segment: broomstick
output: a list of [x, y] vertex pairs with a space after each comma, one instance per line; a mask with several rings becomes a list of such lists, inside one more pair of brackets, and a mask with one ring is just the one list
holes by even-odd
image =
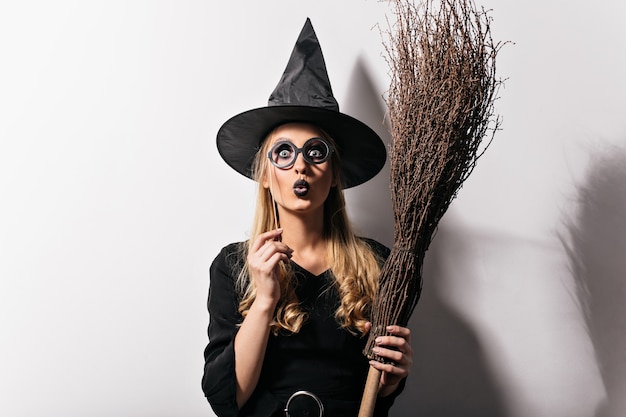
[[[417, 5], [407, 0], [393, 0], [397, 21], [389, 33], [389, 43], [385, 45], [392, 78], [387, 100], [392, 141], [390, 149], [390, 182], [394, 221], [394, 243], [389, 256], [382, 268], [377, 296], [372, 309], [372, 328], [363, 353], [370, 359], [385, 361], [372, 352], [377, 337], [386, 334], [385, 327], [391, 324], [406, 326], [420, 296], [422, 285], [422, 270], [424, 258], [440, 220], [480, 157], [489, 145], [500, 125], [500, 117], [494, 117], [493, 104], [501, 82], [495, 78], [495, 57], [501, 46], [493, 42], [490, 29], [490, 18], [484, 9], [478, 9], [472, 0], [421, 0]], [[358, 417], [372, 417], [379, 386], [380, 372], [370, 367]], [[482, 140], [491, 131], [489, 141]]]

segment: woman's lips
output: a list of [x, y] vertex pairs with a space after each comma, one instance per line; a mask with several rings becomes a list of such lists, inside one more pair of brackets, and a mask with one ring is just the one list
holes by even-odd
[[294, 183], [293, 188], [294, 194], [299, 197], [303, 197], [308, 193], [309, 189], [309, 183], [303, 179], [299, 179]]

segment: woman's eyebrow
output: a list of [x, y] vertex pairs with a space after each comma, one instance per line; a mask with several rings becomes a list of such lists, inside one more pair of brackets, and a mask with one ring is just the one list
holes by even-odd
[[[275, 142], [283, 141], [287, 141], [292, 142], [292, 139], [288, 137], [279, 137], [275, 139]], [[324, 140], [325, 139], [321, 136], [312, 136], [308, 138], [307, 138], [305, 142], [311, 139], [320, 139]]]

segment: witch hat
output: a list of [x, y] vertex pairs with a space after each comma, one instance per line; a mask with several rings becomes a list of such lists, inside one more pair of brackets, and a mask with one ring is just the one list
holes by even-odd
[[317, 125], [330, 135], [336, 143], [339, 156], [342, 184], [343, 188], [350, 188], [363, 183], [374, 177], [383, 168], [386, 158], [386, 149], [381, 139], [372, 129], [362, 122], [339, 111], [339, 106], [333, 95], [320, 45], [309, 18], [307, 18], [281, 79], [269, 98], [267, 107], [253, 109], [236, 115], [223, 124], [217, 134], [217, 145], [219, 153], [230, 167], [252, 179], [251, 164], [263, 141], [272, 130], [280, 125], [290, 122], [303, 122]]

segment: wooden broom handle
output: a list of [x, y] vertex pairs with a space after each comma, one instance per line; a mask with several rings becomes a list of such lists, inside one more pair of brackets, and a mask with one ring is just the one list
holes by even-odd
[[359, 411], [358, 417], [372, 417], [373, 415], [380, 384], [381, 371], [378, 370], [371, 366], [370, 365], [367, 378]]

